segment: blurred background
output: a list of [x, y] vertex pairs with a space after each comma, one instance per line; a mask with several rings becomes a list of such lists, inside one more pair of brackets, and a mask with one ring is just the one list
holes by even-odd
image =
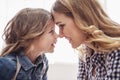
[[[78, 60], [78, 54], [76, 50], [72, 49], [72, 48], [68, 41], [63, 38], [62, 39], [58, 39], [58, 41], [56, 45], [56, 47], [54, 51], [54, 53], [49, 53], [51, 54], [47, 53], [46, 55], [49, 61], [49, 67], [48, 76], [48, 80], [77, 80], [77, 76]], [[52, 4], [53, 4], [55, 0], [0, 0], [0, 50], [1, 52], [3, 45], [4, 47], [4, 43], [1, 36], [2, 36], [3, 30], [6, 25], [11, 18], [20, 10], [23, 8], [29, 7], [36, 8], [43, 8], [49, 11], [51, 10]], [[119, 23], [120, 23], [120, 13], [119, 6], [120, 0], [99, 0], [101, 4], [109, 16], [114, 20]], [[58, 29], [56, 26], [56, 30], [58, 33]]]

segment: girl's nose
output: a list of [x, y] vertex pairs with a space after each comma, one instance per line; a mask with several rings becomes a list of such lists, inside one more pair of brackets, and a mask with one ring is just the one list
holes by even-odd
[[58, 38], [59, 36], [55, 31], [55, 38]]
[[63, 31], [61, 30], [59, 30], [59, 37], [62, 38], [64, 37]]

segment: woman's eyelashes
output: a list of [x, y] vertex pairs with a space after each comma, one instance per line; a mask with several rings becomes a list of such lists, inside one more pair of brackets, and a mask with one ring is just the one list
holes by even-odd
[[61, 29], [63, 29], [65, 25], [66, 24], [60, 24], [59, 27]]

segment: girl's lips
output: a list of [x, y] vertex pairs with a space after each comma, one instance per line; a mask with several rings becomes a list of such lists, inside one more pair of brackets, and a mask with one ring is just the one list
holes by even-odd
[[51, 45], [55, 47], [57, 41], [55, 41], [55, 42], [51, 44]]
[[71, 39], [67, 37], [66, 38], [69, 42], [70, 43], [71, 43]]

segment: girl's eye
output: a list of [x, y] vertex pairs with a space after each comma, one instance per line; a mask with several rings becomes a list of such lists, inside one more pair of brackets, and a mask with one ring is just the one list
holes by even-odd
[[54, 33], [56, 31], [52, 30], [48, 33]]

